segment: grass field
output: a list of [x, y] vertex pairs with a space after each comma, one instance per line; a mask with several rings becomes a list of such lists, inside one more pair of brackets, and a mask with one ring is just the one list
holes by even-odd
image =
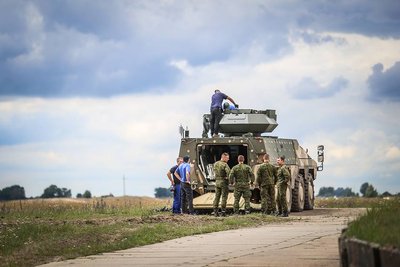
[[[171, 199], [162, 200], [146, 197], [123, 197], [119, 198], [69, 199], [41, 199], [0, 202], [0, 266], [33, 266], [43, 263], [129, 248], [158, 242], [184, 236], [266, 224], [280, 221], [280, 219], [255, 213], [248, 216], [232, 216], [225, 218], [217, 218], [207, 215], [190, 216], [186, 215], [178, 216], [172, 216], [170, 212], [162, 212], [162, 207], [171, 207]], [[325, 199], [317, 198], [315, 204], [316, 208], [331, 208], [388, 207], [387, 213], [393, 208], [388, 200], [378, 198], [374, 199], [356, 198]], [[399, 205], [397, 201], [395, 212], [391, 217], [391, 223], [397, 223], [397, 228], [386, 228], [398, 232]], [[384, 217], [380, 208], [372, 208], [366, 215]], [[365, 219], [360, 218], [362, 226], [371, 218]], [[371, 230], [378, 226], [370, 225]], [[357, 232], [356, 236], [365, 237]], [[360, 225], [356, 229], [362, 229]], [[398, 241], [392, 242], [398, 244]]]
[[315, 200], [315, 207], [318, 208], [371, 208], [386, 203], [390, 199], [380, 198], [373, 198], [355, 197], [351, 197], [333, 198], [335, 197], [323, 198], [317, 197]]
[[265, 224], [279, 221], [278, 218], [256, 214], [252, 214], [248, 216], [232, 216], [225, 218], [217, 218], [206, 215], [196, 216], [182, 215], [174, 216], [167, 212], [157, 211], [163, 207], [172, 205], [170, 201], [144, 197], [126, 197], [124, 198], [87, 199], [41, 199], [17, 201], [0, 202], [0, 266], [33, 266], [43, 263], [129, 248], [158, 242], [184, 236]]
[[349, 224], [348, 230], [346, 231], [346, 235], [350, 237], [355, 237], [361, 240], [372, 242], [385, 246], [392, 246], [400, 248], [400, 198], [393, 198], [387, 201], [382, 202], [367, 210], [367, 213]]

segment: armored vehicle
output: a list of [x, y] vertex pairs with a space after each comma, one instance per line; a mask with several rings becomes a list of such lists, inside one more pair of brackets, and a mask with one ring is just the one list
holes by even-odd
[[[191, 166], [191, 180], [194, 198], [193, 203], [196, 211], [211, 210], [215, 193], [215, 180], [213, 168], [213, 164], [220, 159], [222, 153], [227, 152], [230, 156], [228, 164], [231, 168], [236, 165], [238, 155], [243, 155], [246, 163], [252, 168], [255, 175], [265, 153], [270, 155], [271, 163], [275, 165], [277, 157], [284, 155], [286, 159], [285, 162], [291, 174], [290, 183], [288, 187], [286, 196], [289, 210], [294, 211], [311, 210], [314, 206], [314, 183], [318, 171], [323, 169], [324, 151], [323, 145], [318, 147], [318, 163], [309, 156], [307, 150], [303, 149], [295, 139], [280, 138], [268, 135], [278, 126], [276, 110], [268, 110], [238, 109], [234, 110], [225, 110], [220, 125], [221, 137], [207, 138], [207, 119], [209, 115], [205, 114], [203, 123], [205, 127], [202, 138], [189, 138], [189, 130], [181, 128], [182, 137], [179, 156], [189, 155]], [[261, 208], [260, 199], [260, 190], [256, 184], [252, 189], [251, 207], [256, 210]], [[227, 206], [228, 210], [233, 208], [233, 188], [230, 185]], [[243, 207], [244, 202], [242, 198], [239, 204]]]

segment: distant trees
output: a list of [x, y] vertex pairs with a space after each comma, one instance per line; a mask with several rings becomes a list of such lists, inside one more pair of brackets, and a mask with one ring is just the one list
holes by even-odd
[[333, 187], [321, 187], [319, 191], [318, 196], [325, 197], [333, 197], [334, 195], [334, 191], [335, 191]]
[[360, 192], [362, 193], [363, 197], [368, 197], [368, 198], [372, 197], [376, 197], [378, 196], [378, 192], [377, 191], [372, 184], [366, 182], [362, 184], [360, 188]]
[[378, 192], [377, 191], [372, 185], [368, 185], [367, 189], [366, 189], [364, 197], [370, 198], [375, 197], [377, 197], [378, 196]]
[[362, 184], [360, 188], [360, 193], [363, 195], [361, 196], [365, 196], [366, 191], [369, 185], [366, 181], [365, 183]]
[[4, 189], [0, 190], [0, 200], [13, 200], [24, 199], [26, 198], [25, 193], [24, 187], [22, 187], [18, 185], [13, 185], [13, 186], [2, 188]]
[[172, 196], [171, 191], [167, 188], [157, 187], [159, 188], [155, 188], [155, 194], [154, 194], [156, 198], [167, 198]]
[[79, 193], [78, 193], [76, 197], [79, 198], [91, 198], [92, 196], [91, 192], [88, 190], [86, 190], [83, 194]]
[[334, 197], [332, 196], [341, 197], [347, 197], [356, 196], [356, 195], [352, 190], [351, 188], [345, 188], [339, 187], [336, 189], [332, 187], [321, 187], [319, 191], [318, 196], [323, 197]]
[[59, 188], [55, 185], [51, 185], [45, 189], [43, 195], [42, 193], [41, 198], [69, 198], [72, 196], [71, 191], [70, 189], [64, 188]]

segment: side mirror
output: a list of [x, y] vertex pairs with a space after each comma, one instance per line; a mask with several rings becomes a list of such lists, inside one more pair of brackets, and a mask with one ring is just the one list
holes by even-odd
[[317, 160], [320, 164], [317, 167], [317, 171], [321, 171], [323, 170], [324, 154], [324, 147], [323, 145], [319, 145], [317, 149], [317, 158], [318, 156]]

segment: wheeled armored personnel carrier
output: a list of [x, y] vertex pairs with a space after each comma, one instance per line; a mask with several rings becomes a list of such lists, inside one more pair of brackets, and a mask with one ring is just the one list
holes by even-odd
[[[243, 155], [246, 163], [252, 168], [255, 175], [265, 153], [269, 153], [271, 163], [275, 165], [277, 157], [284, 155], [286, 159], [285, 162], [291, 174], [290, 183], [288, 187], [286, 196], [288, 207], [291, 211], [313, 210], [314, 204], [314, 183], [318, 171], [323, 169], [324, 151], [324, 146], [318, 146], [318, 160], [319, 164], [308, 155], [307, 150], [303, 149], [295, 139], [280, 138], [268, 135], [278, 126], [276, 110], [269, 110], [238, 109], [234, 110], [225, 110], [220, 123], [220, 132], [223, 136], [211, 138], [205, 137], [203, 132], [203, 138], [190, 138], [188, 130], [184, 131], [181, 126], [181, 133], [182, 137], [179, 156], [189, 155], [191, 166], [191, 180], [194, 198], [193, 203], [196, 211], [211, 210], [215, 194], [215, 180], [213, 168], [213, 164], [221, 158], [221, 154], [225, 152], [229, 153], [230, 157], [228, 164], [231, 168], [236, 165], [238, 155]], [[256, 210], [261, 208], [260, 199], [260, 189], [256, 185], [252, 188], [251, 207]], [[234, 200], [233, 195], [233, 187], [230, 185], [227, 205], [227, 209], [232, 209]], [[244, 206], [244, 200], [240, 199], [240, 207]], [[205, 113], [204, 117], [206, 120], [209, 115]], [[205, 119], [205, 128], [207, 123]]]

